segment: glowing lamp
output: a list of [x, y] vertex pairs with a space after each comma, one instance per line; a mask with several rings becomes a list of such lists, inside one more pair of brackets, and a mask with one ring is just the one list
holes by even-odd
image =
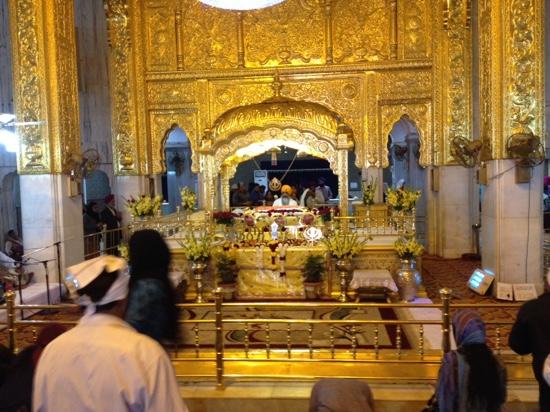
[[469, 279], [467, 284], [470, 289], [477, 293], [481, 295], [485, 295], [488, 290], [493, 282], [495, 277], [493, 273], [489, 270], [475, 269], [473, 273]]

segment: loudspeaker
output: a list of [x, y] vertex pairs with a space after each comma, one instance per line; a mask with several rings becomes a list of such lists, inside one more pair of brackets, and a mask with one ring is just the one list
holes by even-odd
[[475, 269], [473, 273], [467, 283], [469, 288], [475, 292], [481, 295], [485, 295], [490, 287], [494, 280], [494, 275], [491, 271], [487, 270], [479, 269]]

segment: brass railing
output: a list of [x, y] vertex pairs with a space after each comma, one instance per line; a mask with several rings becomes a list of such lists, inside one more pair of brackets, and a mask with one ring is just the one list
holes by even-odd
[[[207, 303], [187, 303], [178, 305], [182, 313], [200, 308], [214, 311], [214, 318], [185, 319], [182, 315], [178, 323], [184, 327], [189, 327], [190, 335], [185, 336], [186, 346], [169, 347], [177, 374], [189, 378], [215, 379], [218, 386], [223, 388], [225, 379], [262, 379], [279, 377], [279, 367], [286, 371], [287, 378], [305, 379], [323, 375], [323, 367], [340, 376], [349, 374], [349, 366], [354, 365], [355, 374], [363, 368], [370, 368], [369, 377], [373, 379], [385, 379], [371, 369], [384, 365], [399, 372], [401, 364], [418, 365], [424, 369], [430, 369], [431, 379], [435, 376], [442, 354], [451, 349], [451, 315], [454, 310], [469, 308], [489, 310], [518, 310], [519, 304], [503, 304], [455, 303], [450, 301], [451, 290], [441, 289], [441, 303], [346, 303], [322, 301], [314, 302], [223, 302], [220, 290], [215, 291], [215, 301]], [[438, 309], [442, 314], [436, 319], [299, 319], [276, 318], [272, 316], [261, 318], [229, 317], [228, 311], [238, 308], [271, 310], [281, 308], [298, 311], [305, 309], [347, 309], [362, 310], [389, 308], [394, 310], [413, 309]], [[17, 310], [52, 310], [61, 311], [77, 307], [73, 305], [15, 305], [15, 294], [7, 292], [7, 305], [0, 306], [0, 312], [6, 309], [7, 341], [9, 349], [16, 351], [17, 327], [29, 325], [35, 326], [53, 323], [75, 324], [77, 321], [63, 321], [48, 319], [16, 319]], [[502, 327], [511, 327], [514, 318], [507, 320], [485, 320], [488, 332], [493, 331], [491, 348], [499, 355], [503, 355], [507, 364], [528, 367], [528, 360], [516, 356], [502, 343]], [[441, 331], [441, 347], [426, 348], [426, 331], [428, 327], [438, 327]], [[372, 348], [360, 347], [357, 337], [361, 328], [372, 325]], [[328, 345], [321, 346], [313, 341], [314, 328], [323, 324], [328, 334]], [[335, 345], [335, 327], [346, 327], [349, 335], [349, 346]], [[242, 338], [242, 345], [226, 349], [224, 337], [228, 332], [239, 333]], [[390, 339], [390, 348], [381, 348], [380, 339], [382, 328], [394, 328], [394, 340]], [[297, 365], [310, 365], [310, 370], [296, 374], [289, 373], [288, 369]], [[260, 331], [266, 336], [262, 344], [252, 344], [253, 331]], [[511, 378], [526, 379], [525, 368], [519, 373], [511, 374]], [[201, 331], [215, 335], [207, 341], [201, 341]], [[271, 337], [275, 333], [279, 333], [279, 342], [276, 348]], [[297, 343], [292, 337], [299, 332], [303, 338]], [[405, 335], [411, 348], [404, 348], [403, 341]], [[200, 330], [205, 324], [210, 330]], [[338, 366], [343, 366], [339, 372], [334, 372]], [[194, 365], [190, 369], [182, 365]]]

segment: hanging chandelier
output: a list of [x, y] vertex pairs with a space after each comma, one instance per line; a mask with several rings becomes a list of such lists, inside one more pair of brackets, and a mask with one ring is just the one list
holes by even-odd
[[273, 6], [281, 3], [286, 0], [199, 0], [200, 2], [209, 6], [220, 8], [228, 10], [234, 10], [239, 11], [259, 9]]

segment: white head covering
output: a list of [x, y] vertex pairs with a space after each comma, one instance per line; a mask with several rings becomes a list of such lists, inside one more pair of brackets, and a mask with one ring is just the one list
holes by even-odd
[[[81, 306], [86, 306], [85, 316], [95, 313], [97, 306], [103, 305], [123, 299], [128, 295], [129, 274], [127, 264], [125, 260], [111, 255], [105, 255], [89, 260], [67, 268], [67, 273], [65, 277], [65, 283], [73, 299]], [[78, 295], [77, 291], [85, 287], [98, 277], [103, 271], [110, 272], [118, 271], [118, 277], [100, 301], [94, 303], [87, 295]]]

